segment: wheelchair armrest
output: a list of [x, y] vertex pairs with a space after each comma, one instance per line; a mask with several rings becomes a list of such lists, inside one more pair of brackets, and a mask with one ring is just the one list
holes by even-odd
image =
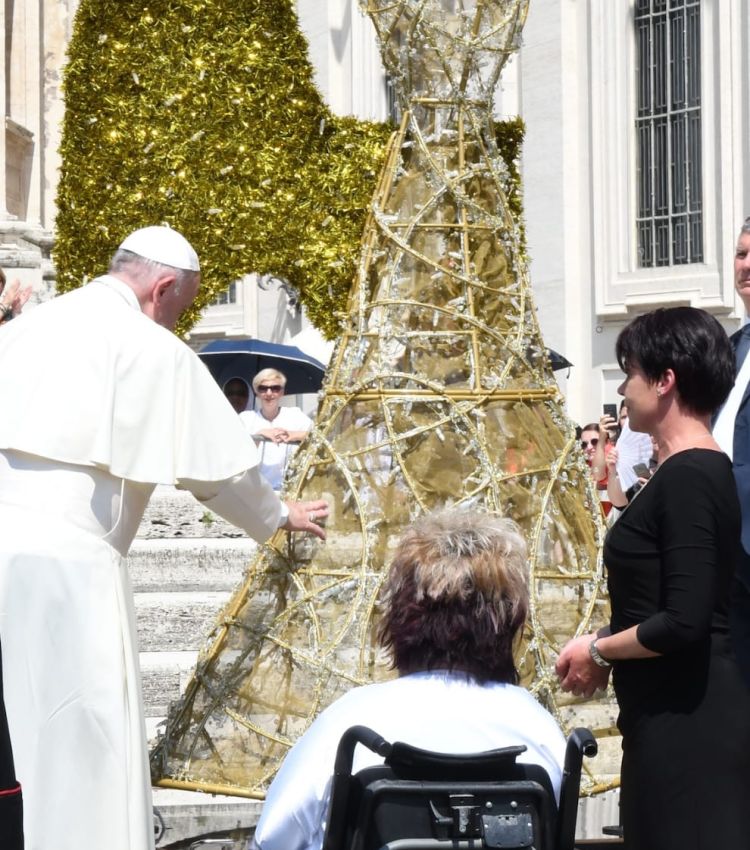
[[574, 850], [575, 832], [583, 757], [593, 757], [598, 751], [598, 745], [590, 730], [582, 727], [574, 729], [568, 738], [561, 786], [556, 847], [560, 850]]
[[565, 766], [567, 768], [570, 761], [571, 765], [576, 763], [580, 766], [583, 756], [592, 757], [598, 753], [598, 745], [592, 733], [589, 729], [582, 727], [578, 727], [573, 730], [568, 739], [566, 749]]

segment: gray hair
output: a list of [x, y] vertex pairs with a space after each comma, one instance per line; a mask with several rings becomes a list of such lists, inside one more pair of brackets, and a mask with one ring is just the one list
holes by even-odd
[[741, 227], [739, 236], [746, 233], [750, 233], [750, 217], [747, 217], [744, 221]]
[[110, 262], [109, 269], [109, 274], [124, 273], [138, 286], [146, 286], [160, 276], [171, 274], [175, 274], [175, 292], [179, 293], [185, 286], [192, 284], [199, 272], [182, 269], [156, 262], [126, 249], [117, 249]]

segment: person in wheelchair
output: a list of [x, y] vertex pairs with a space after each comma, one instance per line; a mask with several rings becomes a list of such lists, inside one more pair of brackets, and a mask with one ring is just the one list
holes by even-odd
[[[555, 720], [519, 683], [512, 650], [523, 629], [529, 602], [527, 552], [524, 539], [515, 522], [475, 509], [448, 509], [419, 518], [405, 533], [397, 547], [385, 584], [378, 638], [398, 673], [398, 678], [353, 689], [323, 711], [287, 755], [268, 793], [250, 850], [319, 850], [322, 844], [336, 749], [344, 731], [356, 724], [366, 725], [390, 741], [399, 740], [420, 748], [448, 753], [468, 753], [521, 744], [528, 748], [517, 760], [542, 766], [548, 772], [555, 794], [559, 794], [566, 742]], [[379, 762], [380, 757], [360, 746], [355, 753], [354, 771]]]

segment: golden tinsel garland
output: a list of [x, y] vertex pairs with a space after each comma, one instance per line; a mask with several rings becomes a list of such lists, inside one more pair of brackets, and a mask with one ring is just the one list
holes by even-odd
[[[203, 283], [197, 301], [181, 319], [177, 332], [184, 333], [198, 320], [200, 311], [235, 280], [250, 272], [280, 275], [298, 289], [310, 320], [329, 338], [336, 337], [356, 266], [364, 221], [391, 128], [385, 124], [332, 115], [314, 84], [308, 49], [291, 0], [153, 0], [145, 4], [131, 0], [83, 0], [79, 6], [65, 76], [66, 111], [61, 149], [63, 162], [59, 191], [55, 256], [58, 292], [70, 290], [103, 271], [116, 247], [129, 231], [148, 224], [167, 223], [183, 232], [201, 256]], [[523, 132], [509, 122], [497, 126], [503, 153], [510, 163], [517, 157]]]
[[58, 200], [56, 261], [61, 292], [80, 285], [82, 278], [100, 273], [120, 240], [135, 227], [164, 222], [179, 228], [196, 247], [204, 269], [202, 290], [194, 308], [181, 319], [181, 332], [196, 322], [200, 311], [235, 279], [251, 271], [282, 275], [299, 289], [311, 319], [329, 334], [337, 332], [329, 303], [345, 301], [355, 268], [364, 219], [390, 130], [387, 125], [336, 117], [328, 110], [314, 84], [305, 41], [290, 0], [233, 3], [224, 0], [154, 0], [145, 4], [128, 0], [83, 0], [78, 11], [65, 79], [66, 113], [62, 146], [63, 165]]

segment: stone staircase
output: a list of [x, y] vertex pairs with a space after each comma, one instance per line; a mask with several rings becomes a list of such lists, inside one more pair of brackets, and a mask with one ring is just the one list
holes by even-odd
[[[157, 486], [128, 558], [135, 599], [148, 738], [154, 739], [170, 705], [185, 688], [199, 651], [216, 617], [240, 581], [256, 545], [233, 526], [212, 515], [188, 493]], [[245, 847], [260, 814], [261, 802], [245, 799], [166, 789], [154, 789], [154, 814], [158, 848], [174, 850], [238, 850]], [[599, 838], [602, 826], [618, 822], [619, 793], [615, 791], [580, 802], [578, 834], [581, 838]]]
[[[160, 723], [165, 719], [169, 706], [186, 686], [200, 648], [218, 613], [242, 578], [255, 546], [241, 531], [209, 513], [188, 493], [169, 487], [157, 487], [130, 552], [128, 562], [135, 600], [147, 729], [150, 740], [155, 738]], [[243, 846], [259, 816], [261, 803], [247, 799], [155, 788], [154, 793], [154, 816], [158, 848], [202, 847], [221, 850]], [[206, 835], [225, 835], [226, 839], [209, 843], [199, 840]]]

